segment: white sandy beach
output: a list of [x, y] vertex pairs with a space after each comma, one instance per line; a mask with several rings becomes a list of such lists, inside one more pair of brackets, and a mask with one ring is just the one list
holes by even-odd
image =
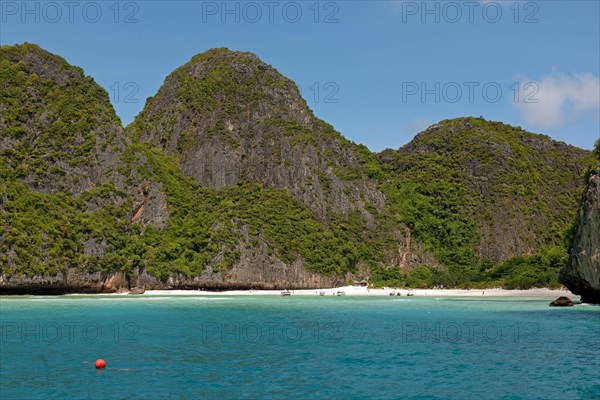
[[[303, 290], [289, 290], [293, 296], [319, 296], [321, 292], [324, 292], [324, 296], [331, 296], [336, 295], [341, 292], [348, 296], [390, 296], [392, 292], [394, 295], [407, 296], [408, 292], [417, 297], [421, 296], [438, 297], [523, 297], [555, 299], [560, 296], [567, 296], [573, 299], [578, 297], [566, 289], [558, 290], [544, 288], [524, 290], [509, 290], [496, 288], [492, 289], [473, 289], [469, 290], [461, 289], [408, 289], [380, 288], [376, 289], [363, 287], [346, 286], [335, 288]], [[227, 295], [237, 296], [242, 295], [280, 295], [281, 290], [253, 290], [223, 291], [219, 292], [211, 291], [189, 290], [149, 290], [140, 296], [164, 295], [183, 296], [191, 296], [198, 295], [207, 296], [216, 295], [220, 296]]]

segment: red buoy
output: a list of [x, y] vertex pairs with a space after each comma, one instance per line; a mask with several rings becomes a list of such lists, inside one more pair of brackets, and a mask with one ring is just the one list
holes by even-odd
[[105, 360], [101, 359], [97, 359], [95, 363], [95, 367], [98, 369], [104, 369], [106, 367], [106, 363]]

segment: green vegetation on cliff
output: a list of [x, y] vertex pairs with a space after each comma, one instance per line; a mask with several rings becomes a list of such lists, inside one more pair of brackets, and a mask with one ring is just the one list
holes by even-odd
[[[111, 182], [116, 148], [122, 145], [122, 129], [109, 100], [107, 93], [80, 69], [32, 44], [0, 47], [0, 240], [0, 270], [6, 274], [32, 275], [64, 273], [68, 267], [91, 271], [110, 268], [109, 261], [114, 252], [122, 252], [124, 239], [137, 228], [128, 225], [126, 217], [131, 207], [131, 200]], [[127, 262], [111, 268], [127, 268]]]
[[386, 183], [381, 187], [389, 200], [389, 209], [398, 220], [408, 224], [416, 238], [422, 241], [447, 269], [447, 274], [434, 274], [427, 284], [438, 284], [504, 285], [508, 287], [553, 286], [557, 284], [557, 271], [566, 259], [565, 233], [576, 212], [581, 188], [580, 177], [584, 166], [589, 159], [589, 153], [541, 135], [530, 134], [517, 127], [478, 118], [460, 118], [441, 122], [427, 129], [398, 151], [387, 150], [379, 154], [386, 173]]
[[34, 45], [26, 44], [19, 46], [0, 46], [0, 81], [2, 85], [0, 92], [2, 142], [0, 168], [0, 179], [15, 179], [25, 180], [34, 188], [40, 190], [59, 190], [67, 193], [80, 191], [91, 175], [102, 173], [100, 162], [104, 159], [110, 160], [106, 153], [110, 151], [107, 147], [117, 145], [117, 138], [120, 128], [120, 122], [116, 116], [107, 94], [92, 78], [86, 77], [80, 68], [72, 67], [63, 59], [47, 52]]
[[34, 45], [0, 46], [0, 276], [54, 275], [72, 269], [88, 272], [131, 272], [142, 269], [164, 281], [175, 275], [199, 279], [199, 286], [217, 276], [226, 283], [233, 268], [247, 262], [291, 265], [300, 263], [303, 269], [341, 280], [368, 277], [377, 285], [426, 286], [478, 286], [501, 285], [512, 288], [556, 285], [556, 273], [565, 261], [564, 233], [575, 215], [588, 152], [504, 124], [476, 118], [462, 118], [440, 122], [397, 151], [389, 150], [376, 154], [343, 138], [332, 126], [314, 117], [293, 83], [253, 55], [218, 48], [199, 55], [170, 75], [157, 95], [150, 99], [134, 123], [124, 131], [103, 89], [79, 69]]
[[263, 243], [284, 262], [291, 263], [299, 259], [304, 260], [310, 269], [327, 274], [355, 271], [358, 261], [374, 261], [369, 249], [369, 243], [362, 231], [362, 221], [358, 215], [348, 217], [338, 223], [333, 223], [328, 226], [317, 220], [309, 210], [284, 190], [263, 188], [260, 184], [240, 180], [237, 185], [225, 189], [217, 190], [204, 187], [193, 179], [182, 175], [178, 168], [176, 157], [166, 157], [162, 151], [144, 144], [134, 143], [123, 156], [131, 168], [137, 168], [145, 179], [164, 183], [172, 218], [165, 229], [159, 229], [148, 226], [144, 228], [144, 263], [154, 275], [163, 277], [173, 273], [181, 273], [189, 277], [200, 275], [209, 264], [216, 271], [225, 271], [238, 261], [243, 248], [257, 248]]

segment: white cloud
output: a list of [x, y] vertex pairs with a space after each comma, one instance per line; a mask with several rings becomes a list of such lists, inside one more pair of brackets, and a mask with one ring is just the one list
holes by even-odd
[[591, 116], [598, 118], [600, 114], [600, 78], [590, 73], [574, 73], [570, 75], [564, 74], [554, 70], [551, 74], [547, 75], [536, 81], [525, 77], [521, 78], [519, 83], [518, 98], [514, 98], [515, 105], [520, 112], [524, 121], [535, 128], [550, 129], [557, 128], [568, 123], [578, 123], [581, 119]]
[[404, 132], [411, 135], [411, 137], [421, 132], [431, 125], [432, 125], [432, 123], [426, 119], [421, 117], [417, 117], [404, 126]]

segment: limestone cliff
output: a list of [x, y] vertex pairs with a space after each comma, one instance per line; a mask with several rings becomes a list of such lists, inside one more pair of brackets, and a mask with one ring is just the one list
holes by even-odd
[[10, 170], [18, 179], [36, 192], [53, 193], [60, 191], [77, 195], [108, 180], [118, 180], [116, 171], [121, 153], [128, 141], [109, 101], [108, 94], [79, 68], [71, 66], [62, 58], [31, 44], [15, 46], [3, 46], [0, 51], [0, 59], [3, 68], [2, 87], [0, 94], [0, 147], [3, 152], [4, 168]]
[[143, 141], [164, 149], [167, 155], [176, 154], [180, 159], [181, 172], [209, 187], [219, 189], [234, 186], [240, 179], [259, 183], [268, 188], [284, 188], [308, 207], [320, 218], [325, 220], [329, 212], [344, 213], [350, 210], [359, 210], [368, 220], [373, 218], [364, 205], [372, 204], [381, 210], [385, 200], [363, 166], [362, 148], [345, 139], [329, 125], [315, 117], [300, 94], [296, 84], [282, 75], [270, 65], [265, 65], [255, 54], [224, 49], [213, 49], [195, 56], [192, 60], [169, 75], [156, 95], [148, 101], [144, 109], [129, 129]]
[[[429, 199], [428, 205], [438, 210], [432, 214], [441, 220], [433, 221], [428, 228], [425, 223], [430, 218], [424, 218], [419, 210], [408, 216], [414, 219], [413, 225], [419, 225], [429, 229], [420, 236], [417, 229], [415, 238], [430, 237], [454, 228], [454, 236], [459, 239], [454, 248], [466, 247], [473, 253], [473, 262], [485, 260], [497, 264], [518, 256], [532, 254], [547, 245], [562, 245], [561, 235], [572, 219], [579, 200], [578, 195], [583, 187], [580, 177], [586, 164], [591, 158], [589, 152], [552, 139], [547, 136], [529, 133], [518, 127], [471, 117], [441, 121], [420, 133], [409, 143], [396, 151], [386, 150], [380, 154], [380, 161], [390, 169], [389, 179], [395, 186], [408, 188]], [[391, 205], [401, 204], [400, 214], [410, 209], [410, 204], [404, 204], [403, 198], [413, 195], [408, 189]], [[447, 237], [435, 237], [439, 241], [449, 242]], [[384, 191], [389, 200], [394, 194]]]
[[585, 186], [578, 178], [589, 157], [586, 151], [508, 125], [479, 118], [456, 118], [430, 127], [398, 151], [385, 151], [378, 155], [350, 141], [312, 113], [295, 84], [251, 53], [216, 48], [197, 55], [170, 75], [129, 127], [123, 129], [106, 92], [79, 68], [33, 44], [0, 47], [0, 293], [89, 292], [121, 291], [133, 286], [147, 288], [311, 288], [331, 286], [371, 276], [380, 283], [453, 286], [492, 279], [493, 267], [512, 257], [534, 253], [544, 246], [556, 246], [576, 209], [576, 193]]
[[[124, 244], [121, 236], [131, 235], [131, 227], [123, 223], [125, 216], [137, 211], [136, 222], [162, 228], [169, 219], [167, 200], [160, 183], [145, 180], [137, 173], [124, 168], [123, 155], [133, 142], [125, 133], [104, 89], [80, 68], [70, 65], [66, 60], [35, 45], [0, 46], [0, 274], [5, 285], [8, 279], [25, 281], [30, 277], [52, 276], [47, 280], [38, 278], [38, 282], [57, 282], [72, 269], [79, 272], [102, 269], [110, 264], [120, 269], [125, 257], [115, 257], [113, 252]], [[138, 191], [146, 187], [144, 196]], [[142, 200], [144, 205], [134, 209]]]
[[578, 223], [576, 227], [573, 246], [569, 264], [560, 271], [559, 280], [575, 294], [580, 295], [583, 302], [600, 304], [600, 175], [593, 175], [589, 180], [588, 186], [584, 196]]

